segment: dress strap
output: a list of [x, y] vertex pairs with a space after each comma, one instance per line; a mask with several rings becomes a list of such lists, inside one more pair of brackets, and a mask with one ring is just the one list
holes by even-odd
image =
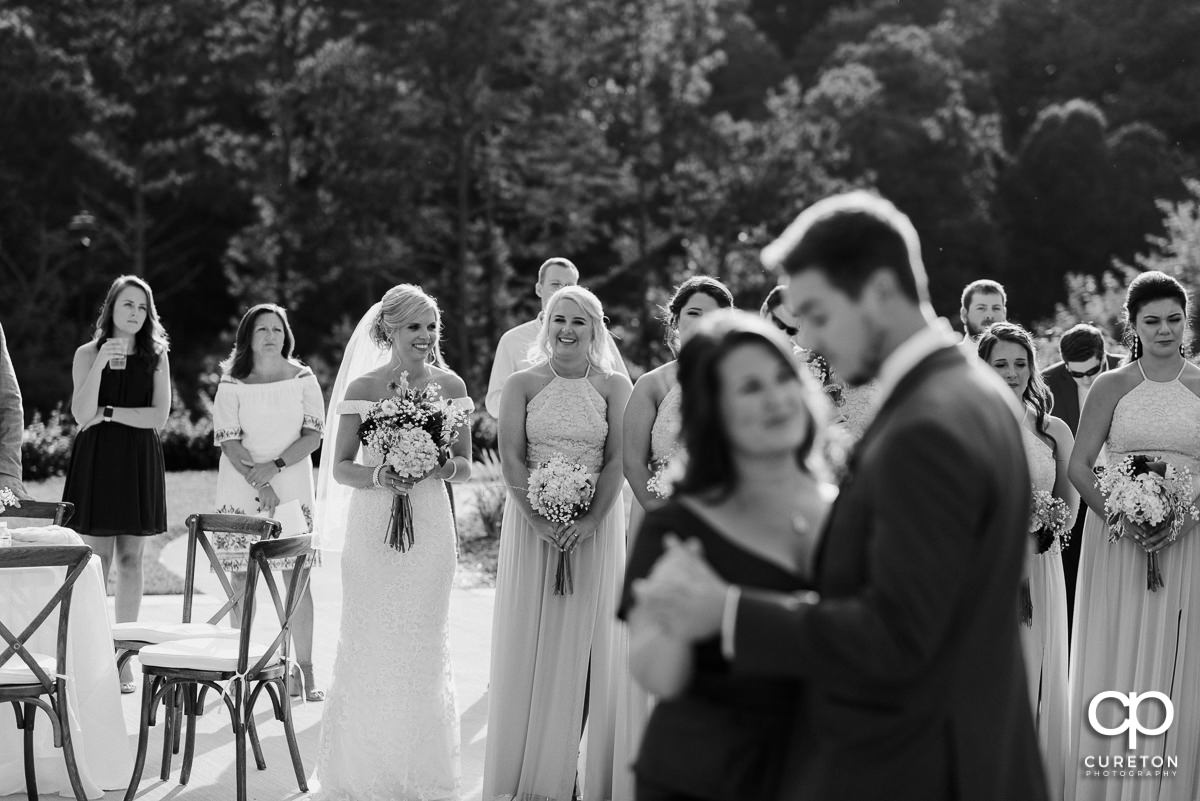
[[1179, 381], [1187, 365], [1187, 361], [1188, 360], [1184, 359], [1180, 369], [1176, 376], [1175, 375], [1174, 381]]
[[1143, 380], [1150, 381], [1146, 375], [1140, 358], [1135, 360], [1138, 366], [1142, 376]]

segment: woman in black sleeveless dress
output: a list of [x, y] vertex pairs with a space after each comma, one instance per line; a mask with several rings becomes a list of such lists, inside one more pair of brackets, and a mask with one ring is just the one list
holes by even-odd
[[[168, 419], [171, 398], [167, 338], [157, 315], [150, 286], [136, 276], [120, 276], [111, 285], [97, 321], [95, 337], [75, 351], [71, 411], [80, 427], [74, 443], [62, 498], [76, 505], [71, 524], [100, 557], [106, 577], [115, 558], [117, 564], [116, 623], [137, 620], [142, 594], [142, 555], [145, 538], [166, 531], [164, 459], [158, 433]], [[133, 692], [134, 685], [127, 674], [122, 676], [122, 692]]]
[[679, 355], [678, 379], [681, 389], [681, 441], [687, 453], [687, 466], [671, 500], [646, 515], [628, 562], [620, 614], [630, 622], [630, 667], [640, 684], [659, 698], [646, 726], [635, 766], [637, 801], [735, 801], [773, 798], [784, 762], [796, 738], [805, 736], [796, 717], [803, 686], [792, 680], [740, 676], [732, 673], [718, 637], [692, 644], [669, 637], [636, 601], [635, 584], [652, 572], [671, 537], [701, 546], [706, 560], [724, 580], [737, 585], [797, 593], [808, 588], [809, 564], [817, 533], [836, 490], [822, 479], [819, 457], [829, 405], [811, 375], [796, 362], [785, 339], [767, 323], [745, 312], [717, 311], [705, 316]]

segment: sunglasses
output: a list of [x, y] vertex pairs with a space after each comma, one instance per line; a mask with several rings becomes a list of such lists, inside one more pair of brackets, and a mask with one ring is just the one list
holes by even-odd
[[774, 325], [788, 336], [793, 337], [799, 333], [799, 328], [787, 324], [772, 312], [769, 316]]
[[1079, 379], [1097, 375], [1103, 368], [1103, 362], [1101, 361], [1094, 367], [1086, 371], [1078, 372], [1066, 367], [1066, 371], [1071, 377]]

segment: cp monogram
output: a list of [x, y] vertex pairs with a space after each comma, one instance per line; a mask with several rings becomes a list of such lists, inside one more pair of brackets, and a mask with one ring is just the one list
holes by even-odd
[[[1133, 692], [1126, 694], [1115, 691], [1105, 691], [1096, 695], [1089, 704], [1088, 713], [1089, 723], [1097, 733], [1109, 736], [1115, 736], [1128, 731], [1128, 746], [1130, 750], [1136, 749], [1138, 733], [1150, 736], [1161, 734], [1167, 730], [1173, 721], [1174, 713], [1173, 703], [1166, 694], [1156, 691], [1141, 693]], [[1116, 728], [1103, 727], [1097, 718], [1097, 710], [1101, 702], [1110, 699], [1117, 701], [1128, 710], [1125, 720]], [[1149, 729], [1142, 725], [1138, 713], [1139, 704], [1148, 699], [1158, 700], [1163, 706], [1165, 711], [1165, 721], [1157, 728]]]

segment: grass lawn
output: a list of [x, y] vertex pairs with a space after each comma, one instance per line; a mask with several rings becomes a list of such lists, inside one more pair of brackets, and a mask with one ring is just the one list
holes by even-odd
[[[151, 595], [183, 593], [183, 578], [164, 568], [158, 561], [159, 552], [167, 542], [186, 533], [185, 520], [191, 513], [213, 509], [217, 471], [180, 471], [166, 473], [168, 531], [148, 539], [145, 548], [144, 575], [144, 594]], [[456, 511], [459, 533], [459, 569], [455, 582], [461, 587], [494, 586], [499, 538], [487, 535], [486, 527], [479, 517], [477, 506], [481, 501], [486, 506], [495, 507], [495, 495], [473, 482], [455, 486]], [[63, 476], [25, 484], [29, 493], [36, 500], [56, 501], [61, 499], [64, 480]], [[115, 569], [109, 580], [109, 593], [114, 591]]]

